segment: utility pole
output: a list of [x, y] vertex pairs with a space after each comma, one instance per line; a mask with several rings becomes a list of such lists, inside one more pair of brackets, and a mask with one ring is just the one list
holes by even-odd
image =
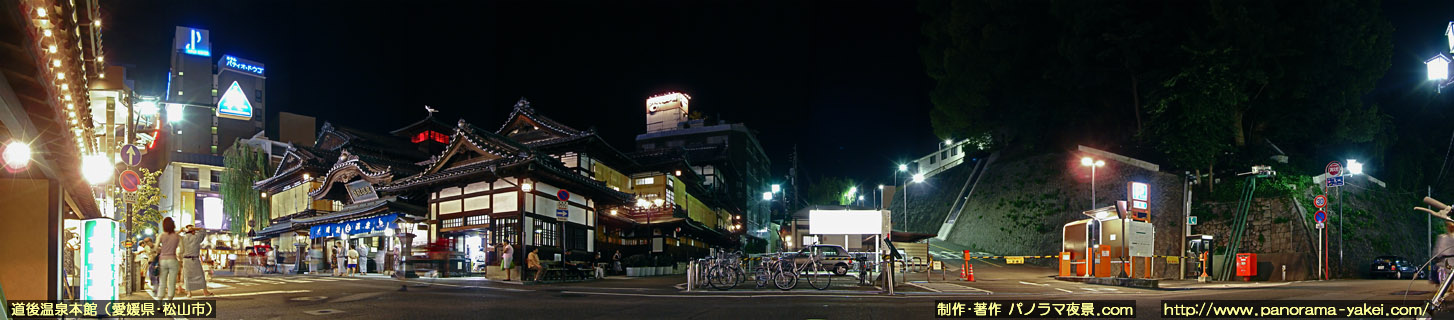
[[1344, 239], [1344, 233], [1343, 222], [1346, 218], [1342, 211], [1343, 207], [1343, 187], [1339, 187], [1338, 200], [1338, 206], [1339, 226], [1338, 230], [1339, 242], [1339, 263], [1338, 268], [1340, 272], [1344, 271], [1341, 269], [1344, 265], [1344, 245], [1343, 247]]
[[[1181, 249], [1176, 256], [1184, 255], [1186, 252], [1187, 239], [1190, 235], [1190, 218], [1191, 190], [1189, 189], [1191, 173], [1188, 171], [1184, 173], [1184, 215], [1182, 223], [1183, 236], [1180, 242]], [[1179, 259], [1179, 268], [1178, 279], [1185, 279], [1186, 263], [1186, 259]]]

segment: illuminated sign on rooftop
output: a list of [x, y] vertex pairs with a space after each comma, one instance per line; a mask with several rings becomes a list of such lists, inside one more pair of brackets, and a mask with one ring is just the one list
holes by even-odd
[[248, 72], [260, 75], [264, 75], [264, 68], [262, 64], [243, 59], [239, 59], [229, 55], [224, 55], [222, 63], [225, 67]]
[[202, 56], [210, 56], [210, 40], [208, 31], [204, 29], [199, 29], [183, 27], [176, 27], [175, 40], [176, 48], [187, 54]]
[[253, 109], [245, 94], [242, 90], [238, 82], [234, 81], [232, 83], [222, 96], [218, 102], [217, 109], [218, 116], [243, 120], [247, 120], [251, 118]]
[[651, 97], [647, 101], [648, 112], [654, 112], [671, 109], [679, 108], [683, 110], [683, 113], [688, 112], [688, 105], [691, 97], [685, 94], [677, 92], [671, 92]]

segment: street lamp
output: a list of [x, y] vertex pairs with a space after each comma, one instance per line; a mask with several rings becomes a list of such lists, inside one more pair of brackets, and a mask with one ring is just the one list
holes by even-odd
[[1089, 157], [1083, 157], [1081, 160], [1081, 166], [1087, 166], [1091, 168], [1091, 209], [1096, 209], [1095, 202], [1095, 181], [1096, 169], [1105, 165], [1105, 163], [1103, 160], [1099, 160], [1093, 159]]
[[880, 184], [877, 186], [878, 192], [875, 199], [876, 203], [876, 207], [879, 211], [883, 209], [883, 199], [884, 185]]
[[907, 218], [908, 191], [909, 182], [917, 183], [921, 183], [925, 181], [925, 175], [922, 173], [915, 173], [910, 177], [909, 181], [906, 181], [904, 187], [904, 199], [905, 209], [902, 217], [905, 221]]
[[779, 184], [772, 184], [771, 187], [771, 193], [777, 193], [781, 191], [781, 185]]
[[31, 156], [31, 150], [28, 144], [20, 141], [11, 141], [4, 149], [3, 154], [4, 166], [14, 173], [24, 169], [28, 166]]
[[109, 182], [114, 170], [114, 166], [104, 155], [98, 154], [83, 156], [82, 163], [82, 172], [84, 179], [93, 185], [100, 185]]

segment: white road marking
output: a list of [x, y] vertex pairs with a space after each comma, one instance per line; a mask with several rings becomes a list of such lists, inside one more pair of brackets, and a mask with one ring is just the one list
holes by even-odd
[[1023, 284], [1039, 286], [1045, 287], [1043, 286], [1049, 286], [1048, 284], [1032, 283], [1034, 282], [1019, 281], [1019, 283]]
[[430, 283], [415, 281], [406, 281], [409, 283], [429, 285], [437, 285], [457, 287], [476, 288], [485, 289], [506, 291], [517, 292], [525, 292], [532, 291], [534, 290], [522, 289], [504, 288], [483, 286], [460, 285], [434, 282]]
[[1072, 293], [1075, 292], [1070, 290], [1059, 288], [1054, 288], [1057, 290], [1062, 291], [1068, 293]]
[[311, 283], [315, 281], [309, 280], [296, 279], [286, 278], [275, 278], [278, 280], [293, 283]]
[[304, 293], [311, 292], [311, 290], [288, 290], [284, 291], [269, 291], [253, 292], [243, 293], [221, 294], [214, 295], [213, 297], [225, 297], [248, 296], [270, 294], [276, 294], [299, 293]]
[[941, 291], [936, 289], [921, 285], [914, 283], [910, 282], [906, 284], [934, 292], [943, 292]]

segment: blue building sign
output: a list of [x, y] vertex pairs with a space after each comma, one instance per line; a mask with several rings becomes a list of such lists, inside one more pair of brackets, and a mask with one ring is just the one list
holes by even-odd
[[217, 109], [218, 116], [243, 120], [249, 120], [252, 116], [252, 107], [245, 94], [241, 89], [238, 81], [233, 81], [218, 102]]
[[260, 75], [264, 75], [264, 68], [261, 64], [246, 60], [241, 59], [228, 55], [223, 55], [223, 65], [232, 69], [240, 70]]
[[183, 27], [177, 27], [175, 36], [176, 48], [187, 54], [202, 56], [210, 56], [210, 40], [208, 31], [204, 29], [200, 29]]

